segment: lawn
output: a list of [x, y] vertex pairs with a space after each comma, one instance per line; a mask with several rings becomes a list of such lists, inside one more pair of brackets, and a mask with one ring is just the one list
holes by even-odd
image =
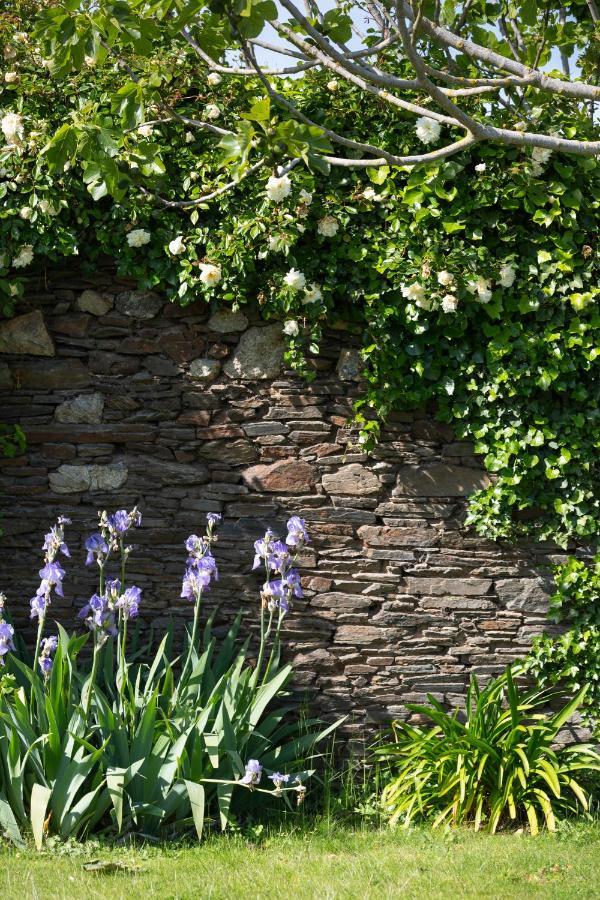
[[[33, 852], [0, 851], [0, 895], [10, 898], [128, 898], [236, 898], [365, 898], [447, 898], [466, 897], [489, 898], [597, 898], [600, 875], [600, 826], [589, 825], [569, 828], [554, 836], [544, 835], [534, 838], [512, 834], [492, 836], [462, 832], [445, 834], [419, 830], [410, 832], [366, 831], [322, 827], [300, 833], [268, 833], [251, 841], [240, 836], [211, 838], [201, 846], [100, 849], [96, 846], [48, 851], [39, 856]], [[84, 866], [97, 859], [124, 867], [115, 870], [85, 871]]]

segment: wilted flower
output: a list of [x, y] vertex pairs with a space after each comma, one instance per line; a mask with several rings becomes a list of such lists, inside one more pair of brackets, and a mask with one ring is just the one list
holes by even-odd
[[490, 280], [482, 276], [478, 276], [476, 280], [471, 281], [467, 283], [467, 289], [472, 293], [478, 295], [478, 299], [483, 303], [487, 303], [492, 299], [491, 282]]
[[266, 192], [268, 199], [277, 203], [286, 198], [291, 192], [292, 188], [292, 184], [289, 176], [286, 174], [280, 177], [272, 174], [267, 181]]
[[302, 203], [308, 206], [312, 203], [313, 197], [313, 193], [309, 192], [302, 188], [299, 193], [299, 198]]
[[184, 253], [186, 249], [184, 241], [182, 236], [178, 236], [169, 243], [168, 248], [170, 252], [174, 255], [180, 255]]
[[306, 285], [306, 279], [303, 273], [295, 268], [291, 268], [285, 276], [284, 279], [284, 283], [290, 288], [295, 291], [298, 291], [304, 289]]
[[221, 115], [221, 111], [219, 107], [215, 104], [207, 104], [204, 109], [204, 114], [209, 120], [213, 120], [217, 119]]
[[71, 519], [61, 516], [57, 519], [57, 524], [51, 527], [50, 531], [46, 534], [42, 548], [46, 553], [46, 559], [49, 561], [54, 559], [60, 551], [65, 557], [70, 557], [69, 551], [64, 539], [64, 533], [63, 526], [66, 524], [71, 524]]
[[297, 321], [292, 319], [286, 321], [283, 327], [283, 332], [287, 335], [292, 337], [296, 337], [299, 333], [299, 326]]
[[218, 513], [209, 512], [206, 517], [209, 531], [212, 532], [213, 528], [217, 525], [222, 521], [222, 515]]
[[240, 779], [240, 783], [250, 786], [255, 786], [259, 784], [262, 776], [262, 766], [258, 760], [250, 759], [246, 765], [245, 770], [245, 775]]
[[291, 547], [297, 547], [309, 542], [310, 538], [307, 530], [305, 520], [297, 516], [292, 516], [287, 523], [287, 527], [288, 533], [286, 539], [286, 544]]
[[213, 86], [217, 86], [221, 83], [222, 79], [219, 73], [215, 72], [210, 72], [207, 77], [207, 81], [209, 85]]
[[339, 229], [339, 222], [334, 216], [326, 216], [318, 221], [317, 228], [318, 234], [319, 234], [325, 237], [334, 237]]
[[539, 176], [549, 161], [552, 154], [552, 150], [539, 147], [534, 147], [532, 154], [532, 174], [535, 176]]
[[417, 119], [415, 129], [417, 136], [424, 144], [428, 144], [436, 142], [439, 138], [441, 133], [441, 125], [439, 121], [425, 116], [423, 116]]
[[134, 248], [138, 248], [149, 243], [151, 239], [150, 232], [144, 229], [134, 229], [127, 234], [127, 242], [130, 247]]
[[28, 266], [32, 262], [34, 257], [33, 246], [29, 244], [24, 244], [21, 248], [19, 252], [12, 260], [12, 266], [15, 268], [20, 268]]
[[23, 120], [21, 116], [12, 112], [10, 112], [3, 116], [0, 122], [0, 127], [7, 143], [14, 146], [22, 140], [24, 135]]
[[221, 278], [221, 266], [204, 263], [200, 263], [200, 280], [204, 285], [212, 286], [220, 282]]
[[504, 263], [500, 269], [500, 276], [498, 280], [499, 284], [503, 287], [509, 288], [513, 285], [516, 277], [516, 272], [514, 267], [509, 263]]

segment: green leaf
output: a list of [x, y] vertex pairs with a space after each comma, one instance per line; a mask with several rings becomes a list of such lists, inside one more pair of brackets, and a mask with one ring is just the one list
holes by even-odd
[[203, 831], [205, 806], [205, 791], [203, 786], [187, 780], [185, 780], [185, 785], [191, 806], [194, 823], [199, 840], [201, 840]]
[[44, 833], [44, 825], [47, 815], [48, 804], [53, 791], [45, 786], [35, 783], [32, 788], [31, 793], [31, 807], [30, 814], [32, 829], [35, 845], [38, 851], [42, 849]]

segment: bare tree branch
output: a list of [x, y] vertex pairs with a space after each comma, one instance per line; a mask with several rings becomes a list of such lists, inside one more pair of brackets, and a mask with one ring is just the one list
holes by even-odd
[[146, 196], [150, 196], [165, 208], [184, 210], [197, 207], [210, 201], [232, 190], [243, 180], [260, 169], [265, 166], [265, 160], [262, 158], [251, 166], [237, 179], [233, 180], [209, 193], [193, 200], [172, 201], [142, 186], [138, 186], [141, 192]]

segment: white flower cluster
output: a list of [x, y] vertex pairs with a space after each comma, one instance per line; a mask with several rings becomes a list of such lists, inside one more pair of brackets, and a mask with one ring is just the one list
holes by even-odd
[[[440, 307], [444, 313], [453, 313], [457, 311], [459, 303], [456, 294], [451, 292], [455, 289], [455, 276], [449, 271], [444, 269], [437, 272], [436, 279], [439, 284], [449, 291], [441, 298]], [[401, 292], [404, 297], [421, 309], [430, 310], [434, 304], [434, 297], [428, 295], [425, 286], [418, 281], [401, 285]], [[482, 303], [489, 303], [492, 298], [492, 279], [480, 275], [466, 283], [467, 290], [476, 296], [478, 301]], [[497, 281], [498, 285], [504, 288], [511, 288], [516, 278], [516, 269], [511, 261], [507, 260], [501, 264]], [[429, 265], [424, 264], [422, 272], [423, 277], [428, 277], [430, 273]]]
[[334, 217], [328, 215], [319, 220], [317, 227], [317, 231], [319, 235], [326, 237], [334, 237], [339, 229], [339, 221]]
[[268, 199], [273, 202], [278, 203], [287, 197], [291, 192], [292, 187], [290, 177], [286, 174], [280, 177], [272, 174], [267, 181], [266, 192]]
[[23, 120], [20, 115], [11, 112], [4, 115], [0, 122], [1, 129], [7, 144], [11, 146], [16, 146], [22, 141], [24, 134]]
[[417, 119], [415, 129], [417, 136], [421, 142], [427, 145], [431, 143], [435, 143], [439, 138], [441, 133], [441, 125], [439, 121], [425, 116], [423, 116]]
[[134, 229], [127, 234], [127, 242], [130, 247], [134, 248], [138, 248], [147, 244], [150, 242], [151, 236], [147, 230], [143, 229]]
[[31, 244], [26, 244], [21, 247], [19, 252], [12, 260], [12, 266], [15, 268], [24, 268], [32, 263], [34, 256], [33, 248]]
[[552, 154], [552, 150], [539, 147], [534, 147], [532, 154], [532, 174], [537, 177], [541, 174], [549, 161]]
[[372, 186], [367, 186], [363, 192], [363, 199], [374, 202], [380, 202], [383, 198], [381, 194], [378, 194]]
[[322, 299], [322, 293], [321, 288], [318, 284], [314, 283], [307, 286], [305, 275], [300, 271], [292, 267], [284, 277], [283, 281], [285, 285], [295, 292], [304, 291], [304, 295], [301, 299], [301, 302], [306, 305], [318, 302]]

